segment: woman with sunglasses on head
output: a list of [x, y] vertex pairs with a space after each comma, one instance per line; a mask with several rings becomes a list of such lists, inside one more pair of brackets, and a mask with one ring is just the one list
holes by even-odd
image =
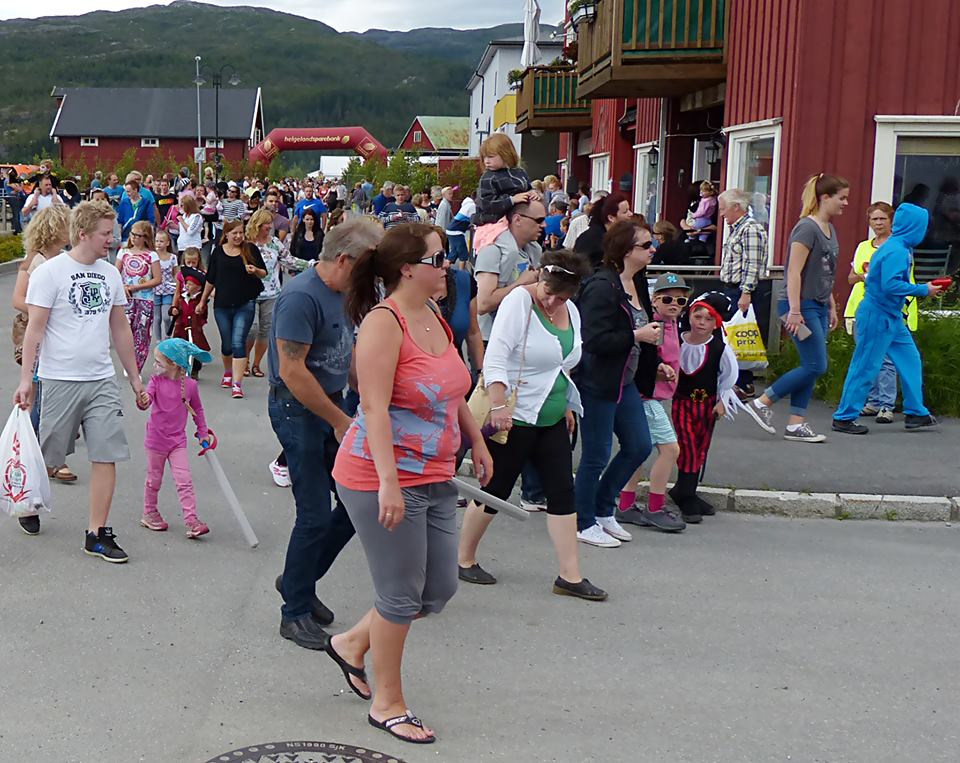
[[[401, 663], [405, 641], [412, 621], [425, 615], [439, 613], [456, 591], [456, 489], [452, 482], [461, 429], [473, 443], [473, 459], [482, 485], [492, 474], [491, 458], [464, 398], [471, 379], [452, 342], [452, 334], [432, 299], [445, 278], [443, 264], [446, 255], [439, 236], [430, 226], [414, 223], [396, 225], [387, 231], [377, 248], [361, 255], [354, 264], [346, 299], [346, 315], [360, 327], [354, 355], [362, 407], [343, 439], [333, 472], [338, 492], [364, 548], [376, 592], [375, 605], [350, 631], [331, 637], [324, 648], [342, 670], [351, 690], [366, 700], [372, 697], [363, 665], [366, 652], [371, 649], [377, 684], [368, 718], [370, 724], [406, 742], [430, 744], [437, 738], [410, 710], [402, 692]], [[381, 279], [387, 295], [378, 305]]]
[[125, 310], [133, 335], [137, 367], [141, 371], [149, 354], [154, 310], [154, 288], [163, 282], [159, 257], [154, 249], [154, 231], [151, 223], [144, 221], [137, 221], [131, 226], [126, 246], [118, 252], [116, 265], [121, 275], [128, 301]]
[[[582, 414], [580, 395], [570, 375], [581, 359], [580, 314], [571, 300], [592, 270], [585, 257], [566, 249], [543, 254], [538, 282], [512, 290], [500, 304], [485, 355], [484, 376], [491, 403], [490, 428], [509, 435], [504, 445], [490, 439], [488, 446], [494, 462], [494, 475], [486, 489], [490, 494], [507, 500], [524, 466], [531, 461], [540, 474], [552, 476], [543, 482], [547, 500], [547, 526], [559, 561], [559, 574], [553, 585], [553, 593], [597, 601], [606, 599], [607, 594], [581, 576], [579, 567], [573, 481], [571, 434], [575, 425], [574, 413]], [[496, 511], [470, 503], [464, 516], [459, 553], [460, 579], [470, 583], [495, 584], [495, 577], [481, 568], [476, 559], [478, 546]]]
[[[620, 490], [651, 452], [652, 446], [643, 400], [653, 396], [659, 364], [658, 347], [662, 334], [662, 324], [653, 321], [653, 312], [646, 281], [646, 268], [652, 256], [650, 227], [620, 220], [606, 231], [603, 244], [604, 258], [596, 274], [585, 283], [576, 303], [583, 319], [583, 358], [575, 374], [584, 409], [581, 425], [582, 454], [575, 481], [578, 541], [601, 547], [616, 547], [632, 538], [614, 516]], [[619, 452], [610, 460], [613, 434], [619, 441]]]

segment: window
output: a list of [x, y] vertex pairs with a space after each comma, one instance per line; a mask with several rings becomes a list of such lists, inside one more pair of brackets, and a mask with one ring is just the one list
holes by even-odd
[[141, 148], [159, 148], [160, 144], [159, 138], [141, 138]]
[[224, 139], [219, 139], [219, 145], [216, 139], [207, 138], [205, 142], [206, 148], [218, 148], [223, 149], [224, 145]]
[[591, 189], [595, 192], [602, 190], [607, 191], [611, 191], [610, 167], [610, 154], [591, 155]]
[[413, 134], [413, 143], [422, 143], [422, 132], [419, 130], [415, 130]]
[[80, 145], [84, 147], [98, 147], [98, 137], [80, 137]]
[[633, 210], [638, 213], [643, 214], [651, 225], [659, 218], [659, 196], [658, 167], [650, 167], [650, 151], [656, 149], [656, 143], [647, 143], [635, 146], [635, 188], [633, 204]]
[[764, 123], [732, 127], [725, 130], [729, 140], [728, 149], [727, 188], [739, 188], [751, 195], [750, 215], [767, 229], [769, 242], [768, 261], [772, 262], [774, 250], [778, 182], [781, 132], [780, 119]]

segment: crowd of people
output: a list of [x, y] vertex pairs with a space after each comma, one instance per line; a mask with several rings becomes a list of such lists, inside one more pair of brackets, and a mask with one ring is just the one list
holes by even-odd
[[[91, 465], [89, 521], [83, 549], [111, 563], [128, 561], [108, 521], [118, 462], [130, 458], [111, 344], [139, 408], [149, 411], [144, 442], [147, 464], [141, 525], [157, 533], [169, 530], [156, 499], [167, 462], [173, 473], [188, 538], [205, 536], [190, 478], [185, 429], [191, 417], [204, 448], [217, 448], [200, 400], [199, 373], [213, 358], [205, 327], [212, 307], [223, 367], [219, 385], [241, 401], [245, 378], [266, 377], [269, 417], [281, 451], [269, 464], [274, 483], [291, 489], [297, 512], [276, 588], [282, 598], [280, 635], [305, 648], [325, 651], [341, 670], [349, 690], [370, 703], [368, 723], [406, 742], [432, 743], [437, 736], [409, 710], [401, 680], [404, 644], [413, 620], [440, 612], [462, 582], [490, 586], [498, 580], [478, 559], [484, 534], [497, 513], [496, 507], [466, 501], [458, 537], [456, 472], [468, 452], [487, 497], [508, 500], [520, 480], [523, 508], [543, 512], [557, 561], [552, 593], [600, 602], [609, 595], [583, 575], [580, 544], [611, 549], [633, 539], [624, 524], [674, 534], [716, 512], [698, 493], [717, 420], [744, 412], [771, 434], [774, 404], [789, 395], [792, 409], [784, 434], [788, 441], [819, 442], [805, 417], [815, 379], [825, 371], [827, 334], [839, 324], [834, 289], [840, 243], [829, 220], [847, 206], [848, 183], [835, 175], [816, 175], [805, 186], [803, 214], [791, 234], [784, 297], [776, 307], [799, 350], [801, 364], [758, 394], [727, 341], [723, 325], [737, 310], [745, 311], [766, 271], [769, 241], [746, 192], [703, 184], [686, 220], [649, 224], [622, 193], [564, 193], [557, 177], [531, 181], [508, 137], [494, 134], [480, 146], [484, 170], [477, 189], [411, 189], [395, 184], [325, 182], [245, 178], [219, 183], [180, 175], [95, 178], [87, 201], [67, 202], [46, 176], [26, 204], [25, 257], [14, 291], [16, 353], [22, 370], [14, 402], [31, 412], [51, 479], [76, 481], [66, 464], [81, 430]], [[859, 285], [849, 319], [858, 344], [833, 430], [862, 435], [861, 411], [887, 419], [901, 375], [907, 429], [937, 424], [923, 404], [919, 357], [902, 314], [906, 298], [938, 294], [943, 285], [911, 283], [910, 252], [926, 230], [925, 211], [876, 203], [867, 212], [876, 237], [861, 245], [849, 279]], [[335, 618], [315, 589], [355, 532], [364, 548], [375, 590], [374, 605], [352, 628], [332, 636], [325, 630]], [[716, 235], [719, 221], [725, 222], [719, 288], [698, 293], [679, 272], [647, 273], [651, 263], [679, 264], [678, 230], [697, 245]], [[641, 467], [656, 448], [648, 498], [636, 500]], [[40, 516], [24, 515], [19, 526], [31, 536], [40, 532]], [[140, 376], [155, 341], [150, 382]], [[375, 686], [364, 669], [368, 651], [373, 659]], [[577, 437], [583, 454], [575, 474], [573, 463]]]

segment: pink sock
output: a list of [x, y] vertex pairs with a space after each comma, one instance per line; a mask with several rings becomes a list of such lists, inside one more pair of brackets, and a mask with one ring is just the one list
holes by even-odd
[[632, 491], [621, 491], [619, 498], [619, 511], [625, 511], [633, 507], [636, 497], [636, 493]]
[[665, 494], [656, 494], [651, 492], [649, 495], [648, 508], [651, 513], [654, 513], [662, 511], [665, 501]]

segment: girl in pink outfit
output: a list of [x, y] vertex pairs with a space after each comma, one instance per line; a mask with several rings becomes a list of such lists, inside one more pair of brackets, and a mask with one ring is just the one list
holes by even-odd
[[153, 531], [165, 531], [169, 527], [158, 511], [157, 499], [166, 463], [170, 463], [182, 509], [188, 537], [194, 539], [208, 533], [210, 528], [197, 518], [195, 494], [190, 471], [185, 430], [188, 413], [192, 413], [199, 441], [208, 439], [209, 433], [199, 395], [197, 382], [186, 375], [193, 357], [205, 364], [212, 361], [211, 355], [185, 339], [172, 338], [160, 342], [155, 349], [155, 371], [145, 391], [149, 399], [141, 408], [153, 407], [147, 423], [144, 443], [147, 457], [147, 473], [144, 496], [144, 507], [141, 525]]
[[[718, 205], [716, 187], [709, 181], [703, 181], [700, 185], [700, 200], [696, 210], [689, 214], [687, 219], [681, 223], [681, 227], [688, 231], [698, 231], [715, 224], [714, 220]], [[700, 241], [706, 241], [708, 237], [705, 233], [698, 236]]]

